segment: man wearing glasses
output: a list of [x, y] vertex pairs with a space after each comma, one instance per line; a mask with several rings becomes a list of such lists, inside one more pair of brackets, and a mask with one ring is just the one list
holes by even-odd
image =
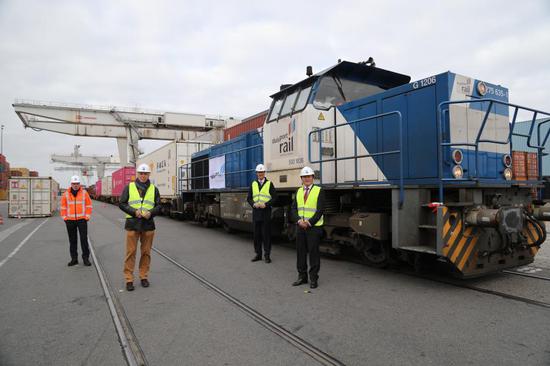
[[69, 267], [78, 264], [78, 258], [77, 243], [78, 245], [77, 230], [80, 236], [83, 264], [86, 266], [91, 266], [89, 259], [90, 253], [87, 238], [87, 222], [90, 220], [92, 212], [92, 203], [89, 194], [80, 186], [80, 176], [71, 176], [71, 186], [63, 195], [61, 201], [61, 215], [66, 224], [70, 245], [70, 250], [71, 260], [68, 264]]
[[133, 291], [134, 287], [133, 283], [136, 254], [138, 240], [141, 244], [140, 250], [141, 254], [139, 262], [139, 275], [142, 287], [149, 287], [148, 277], [150, 266], [151, 256], [151, 252], [155, 230], [155, 225], [153, 217], [159, 214], [161, 209], [160, 200], [160, 194], [157, 188], [150, 182], [149, 178], [151, 171], [150, 167], [146, 164], [141, 164], [137, 169], [137, 179], [124, 188], [120, 198], [119, 208], [126, 213], [126, 217], [125, 230], [127, 231], [126, 240], [126, 253], [124, 265], [124, 273], [127, 291]]

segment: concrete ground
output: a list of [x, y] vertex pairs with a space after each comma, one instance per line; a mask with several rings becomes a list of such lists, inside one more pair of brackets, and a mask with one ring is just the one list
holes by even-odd
[[[207, 229], [197, 225], [158, 217], [154, 245], [243, 302], [347, 365], [550, 365], [550, 309], [384, 270], [378, 270], [342, 260], [323, 257], [318, 290], [305, 291], [308, 287], [291, 287], [291, 282], [296, 278], [294, 250], [289, 246], [275, 245], [272, 255], [273, 263], [250, 262], [253, 253], [251, 236], [246, 234], [229, 235], [219, 229]], [[59, 216], [48, 219], [21, 220], [9, 219], [0, 229], [0, 264], [38, 225], [47, 220], [12, 257], [0, 266], [0, 365], [45, 364], [67, 365], [82, 364], [125, 364], [107, 306], [94, 269], [80, 265], [70, 268], [65, 265], [69, 258], [65, 228]], [[124, 251], [123, 213], [114, 206], [94, 202], [94, 215], [89, 227], [90, 237], [103, 268], [124, 309], [147, 359], [152, 365], [313, 365], [317, 362], [257, 323], [236, 307], [208, 289], [157, 254], [153, 254], [149, 288], [142, 288], [136, 279], [136, 291], [125, 292], [122, 271]], [[478, 286], [550, 303], [550, 282], [511, 275], [496, 275], [471, 282]], [[536, 268], [550, 268], [544, 261], [549, 249], [543, 247]], [[0, 203], [0, 213], [5, 215], [6, 205]]]

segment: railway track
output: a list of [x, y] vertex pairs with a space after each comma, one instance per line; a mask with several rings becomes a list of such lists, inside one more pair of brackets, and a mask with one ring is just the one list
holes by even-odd
[[[224, 299], [258, 323], [322, 365], [331, 366], [345, 366], [343, 362], [316, 347], [312, 344], [291, 332], [265, 315], [244, 303], [205, 278], [190, 268], [179, 262], [165, 252], [153, 246], [153, 251], [183, 272], [196, 280], [206, 288]], [[108, 281], [95, 254], [91, 240], [89, 240], [91, 255], [103, 289], [119, 339], [125, 359], [129, 366], [147, 366], [148, 364], [145, 356], [134, 333], [130, 322], [126, 316], [123, 306], [119, 302]], [[102, 216], [111, 221], [113, 220], [103, 214]]]
[[122, 305], [113, 291], [111, 286], [96, 255], [92, 241], [88, 238], [89, 246], [94, 266], [98, 275], [100, 283], [106, 299], [109, 309], [119, 340], [123, 355], [128, 366], [147, 366], [148, 363], [144, 353], [135, 335], [131, 324], [126, 314]]
[[550, 277], [539, 275], [533, 273], [529, 273], [521, 272], [513, 270], [503, 270], [502, 272], [507, 274], [519, 276], [524, 277], [533, 278], [542, 280], [546, 281], [550, 281]]
[[344, 363], [316, 347], [310, 343], [289, 331], [271, 319], [231, 295], [188, 267], [173, 258], [160, 249], [153, 247], [154, 251], [166, 260], [188, 275], [200, 282], [203, 286], [220, 296], [232, 304], [262, 326], [275, 334], [315, 360], [322, 365], [337, 366], [343, 366]]

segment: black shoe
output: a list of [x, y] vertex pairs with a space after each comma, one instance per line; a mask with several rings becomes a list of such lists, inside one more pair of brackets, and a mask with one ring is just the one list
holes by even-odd
[[88, 258], [83, 258], [83, 264], [86, 266], [91, 266], [91, 263]]
[[141, 279], [141, 286], [144, 287], [149, 287], [150, 283], [149, 283], [148, 279]]
[[78, 260], [77, 259], [73, 259], [66, 265], [71, 266], [73, 266], [78, 264]]
[[267, 263], [271, 263], [272, 262], [269, 255], [266, 255], [264, 260], [266, 264]]
[[315, 281], [312, 280], [310, 284], [310, 288], [313, 289], [317, 288], [318, 287], [318, 283], [316, 279]]
[[134, 291], [134, 287], [133, 282], [127, 282], [126, 285], [126, 290], [129, 291]]
[[254, 262], [262, 260], [262, 259], [261, 255], [257, 255], [251, 259], [251, 262]]
[[305, 278], [298, 278], [294, 283], [293, 281], [292, 286], [298, 286], [303, 284], [307, 284], [308, 280]]

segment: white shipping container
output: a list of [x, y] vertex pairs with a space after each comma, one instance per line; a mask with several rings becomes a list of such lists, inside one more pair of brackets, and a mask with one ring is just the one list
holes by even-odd
[[57, 210], [58, 202], [59, 184], [50, 177], [14, 177], [9, 180], [8, 217], [40, 217], [51, 216]]
[[159, 189], [160, 197], [167, 198], [173, 198], [178, 194], [177, 190], [178, 174], [181, 166], [190, 162], [192, 154], [207, 148], [213, 143], [209, 142], [195, 142], [181, 143], [171, 142], [152, 152], [139, 158], [136, 166], [143, 164], [147, 164], [151, 169], [150, 181]]
[[102, 178], [101, 191], [101, 195], [105, 197], [109, 197], [112, 196], [112, 176], [106, 176]]

